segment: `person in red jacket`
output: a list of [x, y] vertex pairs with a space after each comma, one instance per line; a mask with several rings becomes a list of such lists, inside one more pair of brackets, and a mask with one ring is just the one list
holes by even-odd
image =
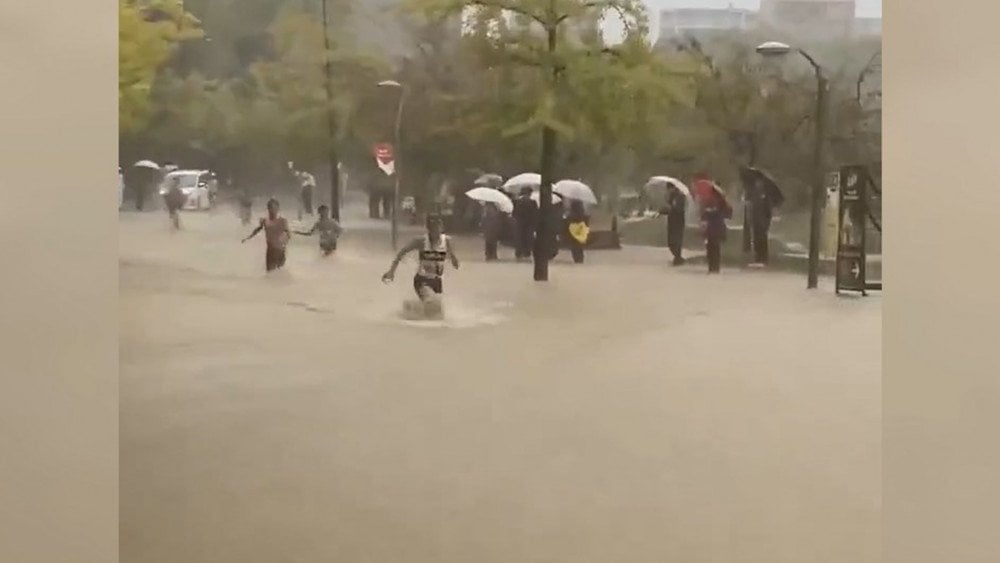
[[709, 273], [719, 273], [721, 269], [721, 245], [725, 241], [727, 232], [726, 219], [732, 218], [732, 209], [721, 189], [706, 174], [700, 173], [694, 176], [694, 186], [695, 196], [699, 205], [706, 244], [706, 250]]

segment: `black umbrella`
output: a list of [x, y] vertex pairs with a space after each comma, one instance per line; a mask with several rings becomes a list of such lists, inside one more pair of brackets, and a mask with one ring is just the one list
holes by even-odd
[[777, 182], [772, 175], [765, 171], [755, 167], [747, 167], [746, 169], [748, 176], [744, 181], [748, 186], [752, 186], [758, 182], [762, 184], [765, 191], [766, 196], [773, 206], [779, 207], [784, 203], [785, 198]]

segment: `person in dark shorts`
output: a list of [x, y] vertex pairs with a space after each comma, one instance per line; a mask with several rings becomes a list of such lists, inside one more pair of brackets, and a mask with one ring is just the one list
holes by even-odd
[[243, 239], [243, 243], [251, 239], [263, 230], [266, 238], [265, 267], [268, 272], [281, 268], [285, 265], [287, 244], [290, 236], [288, 221], [279, 215], [279, 202], [272, 197], [267, 203], [268, 217], [261, 218], [259, 224], [250, 235]]
[[319, 231], [320, 236], [319, 245], [324, 256], [328, 256], [336, 250], [338, 238], [342, 232], [340, 224], [334, 219], [330, 217], [328, 205], [322, 205], [318, 207], [319, 218], [312, 228], [308, 231], [295, 231], [296, 235], [310, 236]]
[[426, 222], [427, 234], [413, 240], [399, 251], [388, 270], [382, 277], [383, 282], [388, 283], [394, 280], [395, 271], [400, 261], [408, 254], [415, 251], [419, 252], [418, 270], [413, 280], [413, 287], [421, 301], [426, 301], [432, 294], [441, 295], [443, 291], [442, 277], [444, 273], [446, 260], [450, 261], [455, 269], [459, 269], [459, 261], [453, 251], [451, 238], [443, 233], [443, 224], [440, 216], [429, 216]]

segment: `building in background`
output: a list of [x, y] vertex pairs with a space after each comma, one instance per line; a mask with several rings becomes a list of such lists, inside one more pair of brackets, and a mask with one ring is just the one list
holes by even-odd
[[819, 42], [855, 37], [881, 37], [881, 18], [875, 17], [856, 18], [856, 0], [760, 0], [760, 12], [731, 6], [723, 8], [695, 7], [704, 0], [685, 0], [692, 6], [663, 9], [659, 13], [659, 44], [677, 43], [687, 37], [703, 41], [716, 37], [742, 33], [765, 33], [769, 36], [790, 41]]
[[717, 36], [748, 30], [754, 28], [756, 21], [756, 15], [754, 11], [731, 7], [725, 8], [684, 8], [661, 10], [659, 18], [660, 41], [667, 41], [682, 38], [692, 38], [700, 40], [710, 39]]
[[864, 18], [857, 18], [854, 23], [854, 32], [856, 36], [863, 37], [880, 37], [882, 34], [882, 18], [877, 18], [868, 17]]
[[761, 0], [759, 18], [761, 26], [790, 37], [814, 40], [830, 40], [853, 36], [856, 7], [856, 0]]

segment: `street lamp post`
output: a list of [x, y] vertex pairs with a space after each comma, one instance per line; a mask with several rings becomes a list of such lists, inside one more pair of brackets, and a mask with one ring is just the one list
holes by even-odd
[[792, 47], [786, 44], [772, 41], [759, 45], [755, 51], [764, 56], [783, 56], [794, 50], [806, 59], [814, 69], [817, 82], [817, 88], [815, 116], [816, 122], [813, 159], [814, 168], [813, 184], [811, 194], [810, 234], [808, 268], [808, 289], [818, 288], [819, 252], [819, 244], [822, 208], [824, 196], [823, 189], [824, 180], [823, 155], [826, 121], [826, 98], [828, 87], [828, 80], [823, 69], [813, 57], [801, 49]]
[[327, 106], [326, 110], [329, 139], [328, 155], [330, 171], [330, 182], [331, 216], [338, 221], [341, 215], [340, 188], [340, 175], [339, 156], [337, 150], [337, 132], [333, 88], [331, 52], [327, 0], [322, 0], [322, 11], [324, 42], [324, 64], [325, 86]]
[[392, 246], [395, 251], [398, 247], [398, 222], [400, 199], [400, 173], [399, 160], [401, 133], [401, 127], [406, 90], [404, 86], [399, 82], [392, 80], [387, 80], [378, 83], [378, 87], [397, 88], [399, 92], [394, 132], [394, 145], [393, 149], [394, 167], [393, 173], [395, 177], [393, 201], [391, 212], [391, 236]]

